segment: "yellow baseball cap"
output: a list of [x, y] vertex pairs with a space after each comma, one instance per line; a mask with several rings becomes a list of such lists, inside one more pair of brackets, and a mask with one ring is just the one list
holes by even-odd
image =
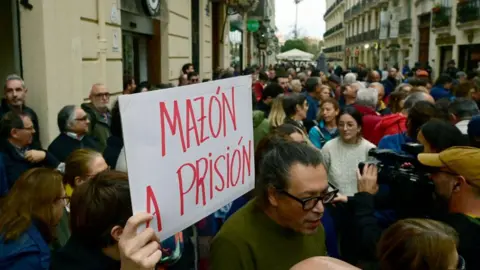
[[421, 164], [431, 167], [441, 168], [446, 171], [463, 176], [466, 179], [477, 184], [480, 184], [480, 148], [468, 147], [452, 147], [439, 153], [423, 153], [418, 155], [418, 159]]

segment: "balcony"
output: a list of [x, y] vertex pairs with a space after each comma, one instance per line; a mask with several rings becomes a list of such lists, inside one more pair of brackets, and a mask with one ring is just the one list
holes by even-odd
[[348, 10], [344, 12], [344, 21], [347, 21], [351, 19], [352, 15], [352, 10], [351, 8], [349, 9]]
[[410, 36], [412, 32], [412, 20], [409, 18], [405, 19], [404, 19], [399, 22], [399, 36]]
[[433, 17], [432, 20], [432, 24], [433, 28], [445, 28], [450, 26], [452, 8], [451, 7], [441, 6], [437, 6], [433, 8], [432, 9], [432, 13]]
[[252, 10], [248, 12], [248, 17], [250, 18], [263, 19], [267, 17], [268, 17], [268, 1], [266, 0], [258, 0], [258, 5]]
[[324, 48], [323, 51], [325, 53], [329, 53], [342, 52], [343, 50], [343, 46], [341, 45], [336, 45], [338, 46], [327, 47], [329, 48]]
[[330, 15], [336, 7], [340, 5], [342, 2], [343, 4], [343, 0], [336, 0], [333, 5], [332, 5], [328, 8], [327, 9], [324, 15], [324, 19]]
[[343, 23], [340, 23], [331, 28], [327, 30], [324, 34], [324, 38], [325, 38], [342, 29], [343, 29]]
[[352, 17], [358, 15], [361, 11], [361, 5], [362, 4], [358, 3], [352, 7]]
[[457, 24], [461, 24], [458, 26], [465, 24], [471, 24], [472, 22], [476, 22], [474, 26], [473, 24], [474, 29], [476, 25], [478, 28], [478, 23], [480, 23], [480, 0], [461, 0], [457, 2]]
[[351, 37], [346, 38], [346, 45], [350, 45], [363, 42], [367, 42], [372, 41], [378, 39], [379, 33], [379, 29], [375, 29], [365, 32], [361, 33]]

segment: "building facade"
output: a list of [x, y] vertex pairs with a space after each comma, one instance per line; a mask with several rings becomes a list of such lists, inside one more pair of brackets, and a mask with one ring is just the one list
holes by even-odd
[[333, 61], [343, 66], [346, 60], [345, 53], [345, 27], [344, 20], [345, 0], [327, 0], [327, 9], [324, 18], [326, 26], [326, 31], [324, 34], [324, 46], [323, 51], [329, 62]]
[[345, 41], [346, 47], [344, 51], [346, 59], [346, 65], [350, 67], [359, 64], [365, 64], [366, 66], [373, 67], [379, 64], [379, 55], [378, 51], [379, 47], [379, 18], [380, 10], [388, 5], [388, 0], [343, 0], [346, 1], [345, 6], [344, 18], [345, 28]]
[[248, 14], [248, 23], [258, 21], [259, 27], [255, 32], [248, 31], [247, 36], [248, 51], [247, 52], [247, 65], [255, 65], [267, 67], [276, 63], [276, 55], [280, 53], [280, 46], [279, 41], [276, 35], [277, 29], [275, 19], [275, 0], [261, 0], [257, 8]]
[[[27, 103], [37, 112], [40, 122], [42, 143], [46, 146], [59, 133], [56, 120], [59, 109], [68, 104], [79, 104], [87, 100], [91, 86], [95, 83], [104, 83], [112, 94], [120, 94], [123, 89], [122, 78], [124, 74], [133, 76], [137, 83], [147, 81], [153, 85], [164, 83], [177, 83], [182, 65], [192, 62], [202, 79], [210, 79], [215, 68], [225, 68], [231, 65], [229, 37], [230, 22], [228, 18], [229, 10], [236, 10], [225, 0], [81, 0], [30, 0], [26, 1], [14, 0], [5, 0], [0, 5], [0, 30], [3, 40], [0, 46], [0, 77], [5, 78], [7, 74], [16, 73], [23, 77], [28, 88]], [[247, 45], [242, 50], [243, 64], [242, 68], [246, 66]], [[243, 21], [247, 19], [246, 12], [239, 11], [244, 14]], [[259, 0], [247, 0], [255, 2]]]
[[395, 66], [401, 68], [405, 65], [412, 67], [418, 62], [422, 64], [428, 63], [433, 69], [433, 78], [437, 77], [447, 66], [448, 61], [455, 60], [456, 64], [459, 69], [467, 72], [479, 67], [480, 58], [480, 0], [443, 0], [435, 2], [424, 0], [397, 0], [393, 1], [381, 0], [344, 0], [346, 3], [344, 20], [346, 35], [346, 45], [345, 54], [347, 58], [346, 65], [351, 66], [361, 63], [365, 64], [369, 67], [379, 66], [381, 68]]

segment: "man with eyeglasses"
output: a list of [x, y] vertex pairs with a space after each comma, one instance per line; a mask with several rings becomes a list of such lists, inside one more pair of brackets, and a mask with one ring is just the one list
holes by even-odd
[[200, 81], [198, 73], [197, 73], [193, 71], [187, 74], [187, 78], [188, 84], [196, 84], [200, 83]]
[[82, 103], [81, 108], [88, 114], [90, 122], [89, 129], [89, 135], [96, 139], [99, 145], [100, 150], [103, 151], [106, 147], [106, 142], [110, 135], [110, 131], [111, 115], [110, 111], [108, 107], [110, 100], [110, 94], [105, 85], [101, 84], [93, 84], [89, 97], [90, 101], [89, 103]]
[[454, 228], [459, 233], [459, 244], [457, 248], [458, 252], [465, 260], [468, 269], [480, 269], [480, 256], [477, 255], [480, 248], [480, 149], [471, 147], [452, 147], [440, 153], [433, 154], [429, 153], [419, 154], [418, 159], [421, 163], [434, 169], [431, 175], [432, 180], [435, 186], [436, 203], [434, 204], [444, 213], [439, 218]]
[[[25, 114], [18, 114], [14, 112], [7, 112], [0, 121], [0, 134], [1, 138], [0, 147], [1, 159], [5, 169], [6, 183], [0, 183], [0, 189], [3, 193], [11, 188], [20, 176], [23, 173], [30, 169], [41, 167], [57, 168], [59, 161], [51, 154], [33, 144], [33, 138], [36, 131], [29, 115]], [[0, 174], [0, 178], [3, 178], [3, 170]]]
[[254, 269], [258, 270], [287, 269], [305, 259], [316, 256], [324, 256], [326, 252], [324, 230], [320, 220], [324, 211], [324, 204], [332, 202], [339, 190], [329, 191], [329, 186], [327, 180], [327, 173], [322, 163], [322, 158], [318, 151], [307, 144], [295, 142], [279, 142], [264, 155], [256, 181], [255, 189], [257, 196], [238, 211], [226, 222], [212, 242], [211, 251], [211, 269], [248, 270]]
[[88, 115], [82, 108], [74, 105], [66, 105], [58, 112], [57, 121], [60, 133], [48, 147], [48, 152], [52, 153], [60, 162], [64, 162], [66, 159], [74, 150], [86, 148], [101, 152], [97, 141], [92, 137], [88, 133], [90, 121]]

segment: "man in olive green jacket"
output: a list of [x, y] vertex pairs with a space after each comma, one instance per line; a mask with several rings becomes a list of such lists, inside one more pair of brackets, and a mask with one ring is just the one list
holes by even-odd
[[85, 103], [80, 106], [89, 115], [90, 121], [89, 134], [97, 140], [101, 150], [103, 151], [106, 147], [106, 142], [110, 134], [110, 121], [111, 117], [110, 110], [108, 109], [110, 94], [106, 88], [103, 84], [94, 84], [92, 87], [89, 98], [91, 103]]

